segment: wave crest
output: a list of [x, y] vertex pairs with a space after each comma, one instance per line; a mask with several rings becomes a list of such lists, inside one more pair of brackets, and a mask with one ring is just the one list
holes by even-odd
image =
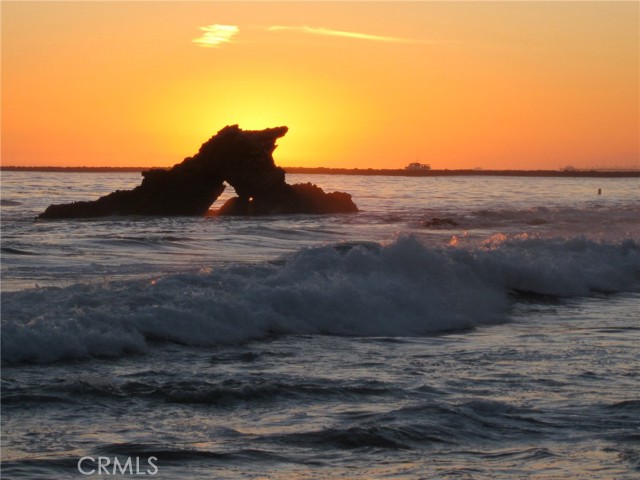
[[80, 284], [60, 289], [38, 289], [4, 294], [2, 298], [2, 359], [4, 363], [57, 361], [61, 359], [97, 356], [119, 356], [129, 352], [143, 352], [148, 348], [146, 340], [155, 339], [193, 345], [216, 345], [244, 342], [274, 334], [317, 334], [375, 336], [413, 336], [467, 328], [508, 319], [511, 293], [520, 292], [559, 296], [587, 295], [593, 292], [639, 291], [640, 249], [633, 240], [615, 244], [596, 243], [585, 239], [496, 239], [477, 249], [427, 247], [412, 237], [403, 237], [388, 245], [376, 249], [369, 243], [304, 249], [277, 264], [248, 265], [205, 270], [197, 274], [180, 274], [144, 281], [112, 282], [104, 285]]

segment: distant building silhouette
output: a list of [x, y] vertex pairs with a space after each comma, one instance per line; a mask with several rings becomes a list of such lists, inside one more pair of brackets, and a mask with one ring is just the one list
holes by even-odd
[[425, 164], [417, 162], [414, 162], [409, 164], [404, 168], [407, 170], [430, 170], [431, 168], [429, 164]]

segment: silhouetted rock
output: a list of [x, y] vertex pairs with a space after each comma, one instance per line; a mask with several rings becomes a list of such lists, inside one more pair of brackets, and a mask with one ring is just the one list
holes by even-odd
[[284, 126], [257, 131], [243, 131], [236, 124], [224, 128], [202, 145], [198, 153], [167, 170], [153, 169], [143, 172], [142, 184], [132, 190], [123, 191], [119, 190], [95, 200], [49, 206], [39, 218], [65, 218], [96, 217], [112, 215], [203, 215], [224, 190], [225, 181], [234, 188], [238, 196], [228, 201], [218, 212], [222, 215], [243, 215], [289, 213], [344, 213], [358, 211], [350, 195], [342, 192], [325, 193], [321, 188], [310, 184], [290, 185], [286, 183], [284, 170], [274, 164], [272, 155], [276, 145], [276, 140], [287, 133], [288, 128]]
[[249, 197], [232, 197], [218, 210], [217, 215], [258, 215], [281, 214], [313, 214], [350, 213], [359, 211], [348, 193], [340, 192], [326, 193], [319, 187], [310, 183], [289, 185], [285, 184], [276, 189], [271, 190], [262, 194]]
[[453, 220], [446, 218], [442, 218], [434, 217], [429, 220], [422, 221], [422, 225], [427, 228], [439, 227], [454, 226], [458, 226], [459, 224]]

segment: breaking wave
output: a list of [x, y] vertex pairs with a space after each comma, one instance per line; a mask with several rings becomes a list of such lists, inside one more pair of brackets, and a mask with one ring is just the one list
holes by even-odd
[[521, 293], [559, 297], [584, 296], [597, 292], [610, 293], [640, 290], [640, 246], [630, 239], [619, 243], [599, 243], [584, 239], [509, 239], [497, 237], [478, 248], [428, 247], [412, 237], [403, 237], [385, 246], [363, 243], [304, 249], [278, 262], [209, 269], [196, 273], [173, 274], [158, 278], [94, 284], [78, 284], [63, 288], [32, 289], [2, 295], [2, 363], [43, 362], [98, 356], [117, 357], [129, 352], [145, 352], [150, 339], [205, 346], [240, 343], [276, 334], [319, 334], [365, 336], [414, 336], [469, 328], [508, 320], [510, 305]]

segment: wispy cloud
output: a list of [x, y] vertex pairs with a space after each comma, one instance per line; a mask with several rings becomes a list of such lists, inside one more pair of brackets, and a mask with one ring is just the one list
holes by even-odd
[[200, 28], [204, 33], [199, 37], [193, 40], [193, 42], [203, 47], [217, 47], [221, 44], [230, 42], [231, 38], [239, 32], [239, 27], [232, 25], [226, 25], [214, 24], [206, 26]]
[[405, 43], [412, 42], [412, 40], [396, 37], [382, 36], [363, 33], [336, 30], [325, 28], [320, 28], [304, 26], [270, 26], [267, 31], [290, 31], [310, 34], [330, 36], [334, 36], [365, 40], [384, 42], [392, 42]]

